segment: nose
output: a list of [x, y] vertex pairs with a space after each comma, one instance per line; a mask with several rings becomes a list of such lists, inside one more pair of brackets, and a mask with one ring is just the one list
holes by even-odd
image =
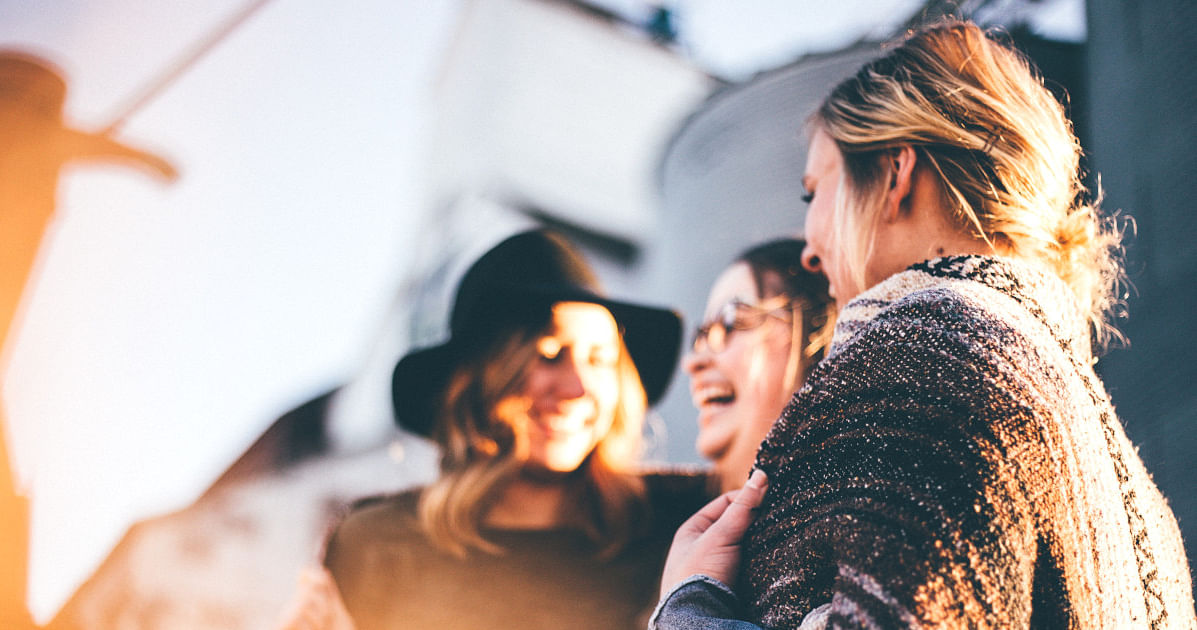
[[559, 363], [555, 372], [554, 391], [561, 400], [570, 400], [583, 397], [587, 392], [580, 367], [572, 360], [566, 360]]
[[801, 257], [802, 266], [807, 270], [813, 273], [822, 273], [822, 260], [817, 256], [808, 242], [804, 248]]
[[712, 355], [706, 343], [701, 343], [692, 348], [683, 356], [682, 367], [685, 372], [692, 377], [702, 370], [710, 366], [712, 359]]

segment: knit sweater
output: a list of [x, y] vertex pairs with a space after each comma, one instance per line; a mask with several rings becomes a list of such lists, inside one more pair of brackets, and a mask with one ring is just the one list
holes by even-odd
[[1093, 366], [1087, 324], [1069, 290], [1055, 275], [1014, 260], [970, 256], [932, 259], [889, 278], [852, 300], [841, 312], [828, 358], [818, 366], [764, 441], [756, 463], [769, 474], [770, 490], [744, 542], [743, 571], [738, 589], [751, 617], [772, 628], [795, 628], [817, 606], [831, 627], [1066, 628], [1194, 628], [1195, 622], [1189, 570], [1176, 520], [1125, 434]]

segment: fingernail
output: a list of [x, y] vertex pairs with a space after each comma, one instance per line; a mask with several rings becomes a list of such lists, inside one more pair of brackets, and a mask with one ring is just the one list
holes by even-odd
[[746, 485], [750, 485], [753, 487], [763, 487], [767, 482], [767, 478], [765, 472], [760, 469], [754, 469], [751, 474]]

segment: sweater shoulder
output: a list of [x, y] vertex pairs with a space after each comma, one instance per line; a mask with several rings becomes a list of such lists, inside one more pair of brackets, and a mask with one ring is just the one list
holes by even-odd
[[993, 348], [1012, 343], [1022, 347], [1037, 347], [1052, 353], [1057, 347], [1069, 356], [1052, 358], [1069, 363], [1090, 364], [1092, 356], [1087, 321], [1080, 312], [1070, 290], [1054, 275], [1015, 261], [981, 257], [957, 257], [927, 261], [886, 279], [850, 301], [840, 313], [830, 354], [835, 354], [858, 339], [864, 331], [916, 329], [925, 336], [935, 335], [959, 340], [970, 339], [982, 341], [995, 338], [1002, 342]]
[[421, 532], [416, 509], [421, 489], [414, 489], [394, 494], [369, 496], [356, 500], [339, 520], [335, 526], [329, 540], [329, 547], [354, 547], [354, 541], [378, 541], [382, 540], [398, 542], [408, 540], [412, 535]]
[[853, 305], [857, 309], [870, 309], [868, 317], [845, 323], [846, 330], [837, 330], [837, 340], [830, 357], [821, 367], [825, 369], [877, 372], [876, 377], [892, 373], [892, 366], [884, 356], [892, 355], [897, 349], [904, 349], [902, 363], [911, 377], [932, 376], [937, 366], [950, 363], [956, 369], [992, 371], [994, 362], [1018, 349], [1025, 351], [1044, 341], [1044, 336], [1036, 337], [1032, 320], [1015, 321], [999, 312], [999, 306], [980, 296], [949, 287], [935, 286], [913, 291], [896, 300], [873, 304], [867, 302]]

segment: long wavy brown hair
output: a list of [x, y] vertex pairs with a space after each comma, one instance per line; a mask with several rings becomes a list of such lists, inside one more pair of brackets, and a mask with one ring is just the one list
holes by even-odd
[[[473, 359], [465, 361], [450, 376], [432, 437], [442, 448], [439, 479], [422, 490], [418, 511], [422, 525], [434, 545], [461, 557], [473, 550], [499, 555], [504, 549], [485, 538], [482, 525], [488, 511], [499, 498], [504, 487], [520, 474], [527, 455], [527, 435], [495, 413], [501, 400], [519, 392], [530, 367], [537, 357], [536, 341], [544, 334], [544, 330], [515, 330]], [[617, 367], [620, 395], [611, 426], [578, 471], [561, 480], [573, 487], [577, 510], [567, 518], [596, 544], [596, 555], [605, 556], [616, 552], [627, 542], [645, 508], [645, 488], [637, 470], [641, 455], [646, 398], [637, 370], [621, 340]]]

